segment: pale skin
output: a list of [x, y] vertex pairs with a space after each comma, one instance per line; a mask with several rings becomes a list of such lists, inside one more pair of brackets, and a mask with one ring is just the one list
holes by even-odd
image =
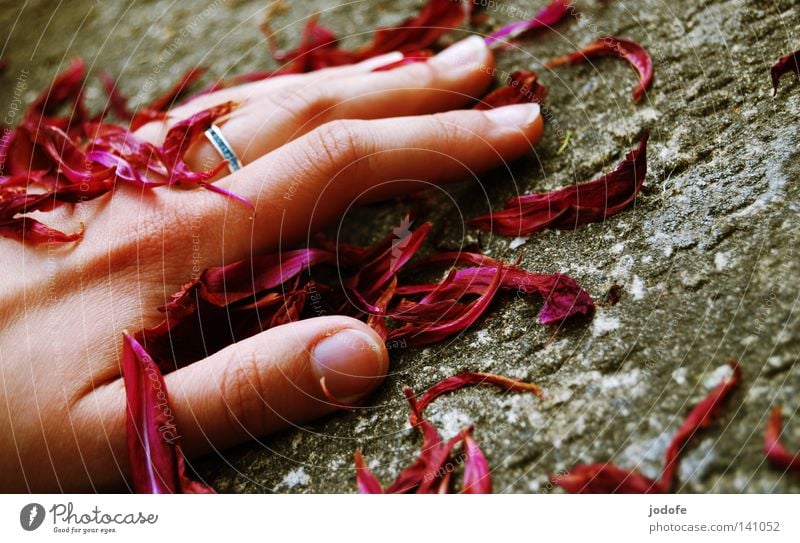
[[[277, 78], [220, 91], [173, 109], [169, 121], [144, 126], [137, 135], [157, 143], [171, 123], [217, 103], [233, 100], [241, 104], [221, 128], [246, 167], [216, 182], [253, 202], [254, 213], [238, 202], [204, 190], [118, 188], [113, 195], [48, 214], [41, 220], [70, 232], [85, 224], [84, 238], [78, 244], [33, 246], [0, 237], [0, 406], [0, 491], [124, 491], [127, 471], [124, 392], [120, 364], [123, 330], [135, 331], [160, 321], [156, 308], [200, 270], [306, 243], [308, 236], [337, 219], [354, 202], [392, 197], [435, 184], [459, 181], [527, 154], [540, 136], [543, 122], [535, 104], [509, 106], [488, 112], [460, 109], [485, 93], [493, 78], [493, 57], [478, 37], [459, 43], [429, 61], [377, 72], [373, 68], [398, 60], [395, 54], [351, 66]], [[186, 454], [195, 457], [325, 415], [337, 408], [325, 400], [318, 381], [324, 375], [333, 395], [355, 401], [376, 389], [389, 369], [389, 355], [379, 337], [363, 323], [345, 316], [326, 316], [275, 327], [165, 376], [171, 403]], [[205, 140], [191, 148], [188, 161], [195, 170], [219, 163], [220, 157]]]

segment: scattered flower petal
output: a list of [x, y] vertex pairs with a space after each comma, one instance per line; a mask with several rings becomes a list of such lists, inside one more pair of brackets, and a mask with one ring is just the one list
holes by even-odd
[[537, 82], [538, 76], [535, 72], [523, 70], [513, 72], [510, 76], [506, 86], [497, 89], [491, 92], [477, 103], [473, 109], [483, 110], [515, 104], [528, 103], [541, 103], [547, 94], [548, 90], [545, 86]]
[[568, 63], [577, 63], [598, 56], [619, 56], [627, 61], [639, 75], [639, 83], [632, 92], [633, 101], [638, 101], [642, 98], [652, 82], [653, 72], [652, 59], [646, 49], [636, 42], [622, 38], [607, 36], [595, 41], [579, 51], [550, 60], [545, 66], [552, 68]]
[[482, 230], [494, 232], [510, 236], [526, 236], [549, 228], [560, 229], [573, 229], [581, 225], [602, 220], [622, 211], [632, 204], [643, 184], [647, 170], [647, 160], [646, 149], [649, 133], [645, 131], [637, 149], [628, 153], [620, 165], [613, 171], [593, 181], [568, 187], [550, 192], [526, 195], [510, 199], [503, 210], [470, 219], [470, 224]]
[[774, 406], [768, 418], [764, 436], [764, 452], [770, 464], [777, 468], [794, 472], [800, 475], [800, 453], [793, 454], [787, 450], [780, 440], [782, 432], [782, 415], [780, 406]]
[[578, 465], [573, 468], [565, 475], [553, 476], [552, 480], [570, 493], [669, 493], [673, 489], [679, 461], [688, 444], [698, 431], [708, 428], [718, 418], [723, 404], [741, 382], [741, 371], [736, 361], [729, 361], [733, 371], [731, 376], [725, 379], [690, 411], [681, 426], [671, 440], [666, 452], [661, 477], [656, 481], [650, 479], [633, 470], [627, 470], [608, 463], [602, 464]]
[[494, 45], [501, 41], [505, 42], [524, 37], [542, 29], [550, 28], [562, 20], [569, 12], [571, 7], [569, 0], [554, 0], [543, 8], [531, 19], [512, 23], [501, 28], [486, 38], [487, 45]]
[[790, 72], [793, 72], [800, 77], [800, 50], [788, 54], [780, 59], [771, 67], [771, 75], [774, 92], [773, 96], [777, 95], [779, 82], [783, 75]]
[[178, 445], [179, 435], [169, 403], [165, 382], [157, 366], [141, 345], [131, 336], [125, 333], [123, 337], [123, 377], [127, 400], [126, 423], [128, 453], [130, 468], [130, 480], [134, 492], [152, 494], [175, 493], [213, 493], [212, 489], [187, 477], [183, 455]]

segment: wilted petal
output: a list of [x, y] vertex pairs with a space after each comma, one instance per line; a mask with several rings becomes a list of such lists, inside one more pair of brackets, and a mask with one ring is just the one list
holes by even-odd
[[506, 86], [496, 89], [480, 100], [473, 109], [484, 110], [510, 105], [525, 103], [541, 103], [547, 94], [549, 89], [538, 82], [538, 76], [535, 72], [524, 70], [514, 72], [510, 75]]
[[658, 483], [646, 477], [635, 471], [628, 471], [611, 464], [578, 465], [566, 474], [553, 475], [551, 480], [569, 493], [608, 494], [613, 493], [634, 494], [659, 493], [663, 492]]
[[632, 92], [633, 101], [641, 100], [652, 81], [653, 71], [652, 59], [646, 49], [636, 42], [622, 38], [607, 36], [595, 41], [579, 51], [550, 60], [545, 66], [552, 68], [567, 63], [574, 63], [598, 56], [617, 56], [626, 60], [639, 75], [639, 83]]
[[543, 8], [531, 19], [512, 23], [501, 28], [486, 38], [487, 45], [493, 45], [500, 40], [509, 41], [513, 39], [524, 37], [526, 35], [542, 29], [549, 28], [561, 21], [568, 14], [570, 7], [570, 0], [554, 0]]
[[777, 94], [779, 82], [782, 76], [787, 73], [793, 72], [800, 77], [800, 50], [790, 53], [783, 57], [775, 64], [771, 67], [771, 75], [774, 92], [773, 96]]
[[790, 470], [800, 474], [800, 453], [793, 454], [787, 450], [780, 440], [782, 432], [782, 420], [781, 407], [776, 405], [770, 413], [765, 430], [764, 439], [764, 451], [767, 458], [772, 465], [783, 470]]
[[463, 441], [465, 449], [464, 471], [463, 478], [463, 487], [462, 492], [466, 494], [490, 494], [492, 491], [492, 486], [490, 470], [488, 463], [483, 453], [477, 443], [473, 438], [470, 430], [463, 435]]
[[140, 344], [126, 332], [123, 336], [123, 350], [122, 367], [127, 401], [126, 422], [127, 441], [130, 470], [130, 479], [134, 492], [154, 494], [188, 492], [214, 492], [201, 483], [190, 480], [185, 473], [185, 464], [177, 442], [179, 435], [169, 403], [165, 382], [156, 364]]
[[529, 392], [541, 397], [543, 393], [538, 385], [520, 380], [490, 373], [472, 372], [463, 372], [459, 374], [440, 381], [427, 390], [424, 394], [417, 399], [417, 408], [420, 413], [432, 402], [442, 395], [469, 386], [488, 384], [500, 387], [508, 391]]
[[646, 148], [649, 134], [646, 130], [637, 148], [627, 154], [625, 158], [615, 170], [593, 181], [568, 187], [551, 192], [531, 194], [513, 198], [507, 202], [504, 210], [471, 219], [470, 224], [482, 230], [495, 232], [511, 236], [525, 236], [548, 228], [569, 229], [588, 223], [602, 220], [623, 210], [633, 203], [644, 182], [647, 170]]
[[356, 468], [356, 477], [359, 493], [364, 494], [382, 494], [383, 490], [379, 482], [373, 473], [369, 470], [359, 449], [354, 452], [354, 460]]
[[734, 361], [729, 361], [733, 371], [730, 377], [723, 380], [720, 384], [692, 409], [672, 439], [665, 455], [665, 462], [660, 481], [664, 489], [671, 489], [677, 472], [679, 458], [689, 442], [698, 431], [709, 427], [718, 418], [722, 406], [726, 400], [741, 382], [741, 371], [739, 365]]

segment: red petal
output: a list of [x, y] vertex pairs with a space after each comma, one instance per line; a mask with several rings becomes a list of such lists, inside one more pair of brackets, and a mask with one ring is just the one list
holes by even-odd
[[524, 236], [549, 228], [564, 229], [602, 220], [623, 210], [633, 203], [644, 181], [647, 170], [646, 144], [650, 135], [646, 130], [637, 148], [628, 153], [620, 165], [613, 171], [593, 181], [568, 187], [547, 193], [538, 193], [514, 198], [508, 201], [504, 210], [471, 219], [470, 224], [482, 230], [492, 231], [511, 236]]
[[402, 63], [419, 60], [427, 55], [426, 51], [438, 38], [452, 29], [459, 26], [469, 12], [469, 6], [465, 3], [448, 0], [429, 0], [416, 16], [409, 18], [394, 26], [376, 30], [373, 42], [355, 51], [348, 51], [340, 48], [336, 34], [316, 21], [316, 17], [312, 17], [306, 25], [300, 42], [296, 48], [286, 52], [278, 51], [274, 44], [274, 35], [266, 24], [262, 28], [272, 49], [274, 59], [286, 63], [276, 72], [258, 75], [272, 76], [283, 74], [308, 72], [332, 66], [346, 65], [386, 53], [399, 51], [409, 55]]
[[359, 51], [360, 56], [365, 58], [395, 51], [406, 53], [422, 50], [427, 48], [431, 45], [441, 36], [460, 25], [469, 13], [469, 2], [455, 2], [451, 0], [429, 0], [416, 16], [407, 19], [392, 27], [377, 30], [372, 43], [366, 48]]
[[486, 38], [487, 45], [492, 45], [501, 40], [508, 41], [515, 39], [545, 28], [549, 28], [561, 21], [566, 16], [570, 9], [570, 0], [554, 0], [543, 8], [531, 19], [510, 24], [503, 27]]
[[506, 86], [497, 89], [491, 92], [475, 105], [473, 109], [484, 110], [504, 106], [531, 102], [534, 103], [541, 103], [549, 90], [545, 86], [537, 82], [538, 76], [535, 72], [523, 70], [512, 73]]
[[67, 69], [56, 77], [49, 87], [38, 96], [30, 106], [28, 110], [28, 115], [42, 115], [46, 116], [54, 114], [64, 105], [72, 104], [74, 109], [69, 119], [79, 122], [85, 120], [85, 113], [82, 101], [82, 94], [85, 72], [85, 66], [81, 58], [72, 58]]
[[612, 493], [629, 493], [633, 494], [654, 493], [659, 493], [663, 492], [658, 483], [634, 471], [628, 471], [611, 464], [577, 465], [565, 475], [555, 475], [550, 479], [569, 493], [605, 494]]
[[770, 413], [765, 430], [764, 439], [764, 451], [767, 458], [772, 465], [783, 470], [792, 470], [800, 475], [800, 453], [794, 454], [790, 453], [780, 441], [782, 430], [782, 415], [780, 406], [775, 406]]
[[356, 468], [356, 477], [359, 493], [364, 494], [382, 494], [383, 490], [379, 482], [373, 473], [369, 470], [359, 449], [354, 452], [354, 460]]
[[454, 376], [443, 380], [437, 383], [427, 390], [417, 401], [417, 409], [421, 413], [429, 404], [442, 395], [462, 388], [468, 386], [487, 384], [498, 386], [508, 391], [515, 391], [530, 392], [540, 397], [543, 395], [541, 389], [538, 385], [520, 380], [490, 373], [472, 372], [464, 372]]
[[141, 345], [130, 334], [124, 333], [122, 366], [127, 401], [126, 424], [130, 477], [134, 492], [156, 494], [181, 492], [185, 490], [196, 493], [202, 489], [207, 492], [214, 492], [200, 483], [187, 479], [185, 472], [185, 465], [177, 442], [179, 435], [169, 403], [165, 382], [157, 366]]
[[63, 243], [77, 241], [82, 238], [82, 232], [67, 234], [47, 226], [29, 217], [24, 217], [15, 219], [0, 224], [0, 235], [20, 241], [34, 244], [49, 243]]
[[424, 326], [406, 324], [390, 332], [389, 339], [406, 339], [410, 345], [422, 345], [436, 343], [443, 340], [464, 330], [474, 323], [486, 310], [494, 297], [500, 286], [503, 274], [503, 267], [495, 268], [494, 278], [485, 288], [478, 299], [465, 305], [458, 315], [440, 324], [437, 318]]
[[680, 427], [670, 443], [665, 456], [665, 462], [660, 481], [664, 489], [671, 489], [674, 481], [679, 459], [687, 444], [698, 431], [709, 427], [718, 416], [722, 405], [732, 392], [741, 382], [741, 371], [739, 365], [734, 361], [730, 361], [733, 371], [732, 375], [721, 382], [718, 386], [693, 408]]
[[595, 41], [579, 51], [550, 60], [545, 66], [552, 68], [563, 64], [580, 62], [596, 56], [617, 56], [625, 59], [639, 75], [639, 83], [632, 93], [633, 101], [641, 100], [652, 81], [653, 73], [652, 59], [646, 49], [636, 42], [622, 38], [607, 36]]
[[192, 172], [183, 161], [184, 155], [192, 144], [203, 136], [204, 132], [217, 120], [233, 111], [237, 105], [233, 102], [227, 102], [194, 114], [172, 126], [165, 137], [165, 141], [158, 149], [160, 157], [170, 172], [170, 183], [203, 181], [213, 176], [213, 172]]
[[777, 94], [779, 82], [782, 76], [787, 73], [792, 72], [800, 76], [800, 50], [788, 54], [780, 59], [771, 67], [771, 75], [774, 92], [773, 96]]
[[463, 441], [465, 449], [464, 471], [463, 478], [463, 488], [462, 492], [466, 494], [490, 494], [492, 491], [492, 486], [490, 470], [488, 463], [480, 448], [471, 435], [471, 431], [467, 431], [463, 437]]
[[118, 91], [116, 82], [109, 73], [103, 70], [99, 74], [99, 78], [105, 89], [108, 96], [108, 104], [99, 118], [105, 117], [108, 111], [112, 111], [120, 120], [130, 121], [134, 114], [128, 108], [128, 99]]

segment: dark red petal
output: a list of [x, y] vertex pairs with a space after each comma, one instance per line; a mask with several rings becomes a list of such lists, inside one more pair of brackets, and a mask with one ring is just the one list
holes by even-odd
[[431, 45], [441, 36], [460, 25], [470, 12], [469, 2], [465, 2], [449, 0], [428, 0], [418, 14], [403, 21], [393, 27], [378, 29], [371, 44], [363, 49], [359, 50], [359, 55], [365, 58], [395, 51], [408, 53], [425, 49]]
[[19, 241], [36, 244], [47, 243], [66, 243], [80, 240], [82, 237], [82, 232], [67, 234], [47, 226], [29, 217], [23, 217], [0, 223], [0, 234], [4, 237], [15, 239]]
[[256, 294], [276, 287], [295, 277], [304, 270], [321, 263], [335, 261], [335, 255], [325, 250], [310, 248], [271, 254], [233, 263], [223, 267], [209, 268], [201, 274], [198, 285], [200, 296], [205, 300], [221, 307], [249, 298], [254, 298]]
[[176, 493], [180, 491], [176, 451], [174, 443], [168, 442], [165, 436], [170, 432], [170, 437], [177, 436], [177, 431], [172, 413], [169, 408], [165, 384], [160, 372], [150, 357], [136, 340], [126, 333], [124, 337], [123, 352], [123, 376], [127, 400], [127, 412], [126, 421], [130, 479], [134, 492], [155, 494], [166, 493]]
[[417, 15], [409, 18], [394, 26], [377, 30], [371, 43], [352, 52], [339, 48], [337, 34], [317, 22], [316, 17], [312, 17], [306, 25], [299, 44], [295, 49], [288, 51], [279, 51], [274, 42], [274, 36], [267, 24], [262, 26], [273, 53], [273, 57], [284, 64], [278, 71], [256, 75], [267, 77], [284, 74], [309, 72], [327, 67], [345, 65], [386, 53], [400, 51], [408, 56], [393, 67], [405, 63], [422, 60], [428, 56], [427, 50], [444, 34], [453, 28], [458, 27], [468, 14], [469, 6], [465, 3], [448, 0], [428, 0]]
[[507, 202], [504, 210], [470, 219], [470, 224], [482, 230], [491, 231], [510, 236], [524, 236], [550, 228], [561, 229], [574, 228], [587, 223], [599, 221], [622, 211], [634, 202], [635, 198], [642, 186], [647, 172], [647, 159], [646, 150], [649, 133], [645, 131], [637, 148], [627, 154], [625, 158], [615, 170], [595, 180], [546, 193], [539, 193], [513, 198]]
[[389, 339], [405, 339], [410, 345], [422, 345], [436, 343], [460, 332], [472, 325], [486, 310], [500, 287], [504, 269], [500, 267], [495, 270], [493, 279], [485, 288], [478, 299], [465, 305], [463, 310], [457, 316], [440, 323], [437, 318], [428, 325], [418, 325], [406, 324], [390, 332]]
[[617, 56], [626, 60], [639, 75], [639, 83], [632, 93], [633, 100], [637, 101], [641, 99], [652, 82], [653, 68], [651, 57], [645, 48], [636, 42], [622, 38], [607, 36], [594, 41], [584, 48], [573, 53], [552, 59], [545, 66], [552, 68], [567, 63], [574, 63], [583, 61], [595, 56]]
[[180, 446], [175, 444], [178, 470], [178, 474], [181, 492], [184, 494], [214, 494], [216, 493], [213, 488], [202, 482], [194, 480], [188, 477], [186, 473], [186, 463], [184, 455]]
[[356, 477], [359, 493], [364, 494], [382, 494], [383, 490], [379, 482], [373, 473], [369, 470], [359, 449], [354, 452], [354, 459], [356, 470]]
[[212, 172], [192, 172], [183, 161], [183, 157], [191, 145], [200, 138], [213, 123], [233, 111], [237, 105], [233, 102], [227, 102], [196, 113], [172, 126], [165, 136], [165, 141], [158, 149], [160, 157], [172, 174], [171, 182], [195, 182], [205, 180], [212, 176]]
[[99, 118], [105, 117], [108, 111], [112, 111], [120, 120], [130, 121], [134, 114], [128, 109], [128, 99], [121, 93], [117, 87], [117, 83], [109, 73], [102, 70], [99, 74], [99, 78], [105, 89], [108, 96], [108, 104]]
[[130, 469], [130, 479], [134, 492], [156, 494], [188, 491], [193, 493], [214, 491], [201, 483], [189, 480], [185, 473], [185, 465], [178, 444], [179, 434], [169, 402], [167, 389], [160, 371], [152, 359], [140, 344], [129, 333], [124, 333], [122, 365], [127, 402], [126, 421], [127, 440]]
[[[413, 320], [420, 321], [427, 319], [436, 322], [452, 313], [457, 314], [462, 306], [456, 306], [453, 301], [467, 295], [480, 295], [493, 278], [498, 268], [494, 267], [496, 263], [484, 256], [487, 267], [467, 268], [451, 272], [443, 281], [435, 285], [409, 285], [398, 287], [396, 294], [406, 296], [425, 294], [418, 304], [401, 301], [390, 316], [399, 321]], [[590, 296], [569, 276], [562, 274], [535, 274], [513, 267], [507, 267], [503, 272], [500, 289], [527, 294], [539, 294], [545, 303], [539, 314], [539, 322], [543, 324], [557, 324], [571, 317], [591, 315], [594, 310], [594, 304]], [[458, 263], [473, 261], [480, 262], [482, 255], [463, 253], [454, 257], [449, 254], [444, 260], [455, 257]], [[438, 260], [438, 257], [432, 257], [431, 261]]]
[[35, 115], [50, 115], [56, 112], [63, 106], [67, 104], [73, 104], [75, 120], [81, 122], [84, 118], [82, 99], [82, 94], [85, 72], [85, 65], [81, 58], [72, 58], [66, 70], [57, 76], [48, 88], [40, 94], [28, 108], [28, 116]]
[[652, 493], [660, 493], [664, 492], [659, 483], [648, 478], [635, 471], [628, 471], [611, 464], [577, 465], [566, 474], [551, 476], [552, 481], [563, 488], [566, 492], [575, 494], [579, 493], [596, 494], [623, 493], [637, 494]]
[[722, 405], [734, 390], [741, 382], [741, 371], [739, 365], [734, 361], [728, 361], [733, 369], [732, 375], [724, 380], [700, 402], [694, 407], [686, 418], [669, 444], [665, 457], [665, 462], [660, 481], [663, 488], [671, 489], [674, 481], [679, 459], [686, 446], [692, 438], [699, 430], [708, 428], [716, 419], [719, 415]]
[[483, 453], [477, 443], [473, 438], [470, 430], [464, 433], [463, 439], [465, 454], [462, 492], [466, 494], [490, 494], [492, 491], [492, 484], [490, 470], [488, 463]]
[[570, 0], [554, 0], [543, 8], [531, 19], [512, 23], [501, 28], [486, 38], [487, 45], [492, 45], [501, 40], [506, 41], [523, 37], [538, 30], [551, 27], [561, 21], [570, 11]]
[[771, 67], [771, 75], [774, 92], [773, 95], [777, 94], [779, 82], [782, 76], [787, 73], [792, 72], [800, 76], [800, 49], [784, 56]]
[[787, 450], [780, 440], [782, 429], [782, 420], [781, 407], [776, 405], [773, 408], [768, 418], [764, 436], [764, 452], [769, 462], [774, 466], [783, 470], [792, 470], [800, 475], [800, 453], [793, 454]]
[[510, 75], [506, 86], [497, 89], [491, 92], [474, 105], [474, 109], [483, 110], [515, 104], [528, 103], [541, 103], [547, 94], [548, 88], [537, 82], [538, 76], [536, 73], [531, 71], [522, 70], [514, 72]]
[[442, 395], [462, 388], [468, 386], [481, 385], [485, 384], [498, 386], [508, 391], [529, 392], [541, 397], [542, 393], [541, 389], [538, 385], [520, 380], [490, 373], [472, 372], [464, 372], [440, 381], [427, 390], [424, 394], [417, 399], [417, 408], [420, 413], [432, 402]]

